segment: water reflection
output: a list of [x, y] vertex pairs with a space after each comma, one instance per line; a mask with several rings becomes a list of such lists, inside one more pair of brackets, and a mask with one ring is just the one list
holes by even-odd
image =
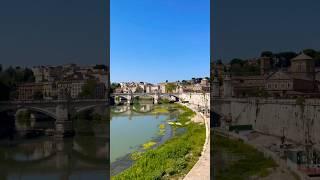
[[[139, 151], [143, 151], [143, 144], [151, 141], [157, 143], [152, 147], [154, 148], [158, 146], [163, 143], [174, 135], [174, 133], [181, 133], [185, 129], [176, 129], [176, 131], [173, 131], [171, 126], [166, 121], [175, 121], [179, 111], [171, 105], [154, 105], [149, 103], [145, 104], [139, 103], [139, 104], [115, 106], [111, 108], [111, 122], [110, 126], [111, 132], [110, 131], [111, 139], [111, 174], [112, 176], [117, 174], [131, 166], [133, 162], [130, 154]], [[160, 130], [160, 124], [163, 127]]]
[[28, 114], [24, 114], [13, 112], [4, 112], [0, 113], [1, 124], [0, 127], [0, 179], [7, 179], [12, 180], [19, 179], [23, 180], [52, 179], [70, 180], [79, 179], [105, 180], [108, 176], [109, 164], [109, 115], [110, 109], [105, 107], [102, 113], [94, 110], [85, 112], [72, 118], [75, 131], [75, 136], [71, 138], [56, 138], [53, 134], [55, 126], [55, 120], [43, 115], [32, 112]]

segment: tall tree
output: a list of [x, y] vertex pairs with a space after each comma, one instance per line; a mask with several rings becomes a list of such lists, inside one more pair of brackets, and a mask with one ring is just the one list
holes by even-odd
[[263, 51], [260, 56], [261, 57], [272, 57], [273, 55], [274, 54], [270, 51]]
[[303, 52], [307, 55], [313, 58], [317, 55], [317, 51], [316, 51], [313, 49], [304, 49]]
[[91, 98], [95, 98], [95, 94], [97, 85], [97, 81], [95, 80], [87, 80], [85, 84], [83, 85], [81, 93], [79, 95], [80, 97]]

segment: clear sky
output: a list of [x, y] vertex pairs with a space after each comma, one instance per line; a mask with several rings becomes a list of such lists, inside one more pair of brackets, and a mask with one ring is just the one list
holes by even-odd
[[0, 4], [0, 64], [6, 66], [10, 65], [17, 66], [27, 66], [52, 64], [52, 65], [68, 63], [71, 62], [79, 64], [98, 64], [105, 63], [106, 57], [106, 1], [104, 0], [7, 0], [9, 1], [1, 0]]
[[303, 49], [308, 48], [313, 48], [320, 51], [320, 26], [319, 22], [320, 12], [320, 0], [213, 0], [214, 4], [213, 14], [214, 50], [213, 58], [220, 58], [227, 60], [236, 57], [243, 58], [254, 57], [258, 57], [261, 51], [270, 50], [274, 52], [287, 51], [294, 51], [299, 52]]
[[209, 70], [210, 54], [209, 50], [210, 40], [210, 11], [209, 0], [111, 0], [111, 56], [110, 60], [111, 66], [111, 82], [134, 81], [145, 81], [153, 83], [160, 82], [167, 80], [171, 81], [187, 79], [194, 77], [202, 77], [209, 76]]

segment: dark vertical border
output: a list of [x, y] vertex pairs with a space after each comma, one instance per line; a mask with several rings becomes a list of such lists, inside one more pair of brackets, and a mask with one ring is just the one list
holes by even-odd
[[212, 180], [216, 179], [214, 177], [214, 167], [212, 166], [215, 166], [214, 161], [214, 156], [213, 152], [214, 145], [213, 132], [212, 128], [214, 123], [213, 108], [213, 86], [214, 72], [213, 65], [214, 67], [213, 52], [214, 54], [213, 47], [214, 42], [213, 35], [213, 30], [214, 26], [213, 19], [213, 1], [215, 0], [210, 0], [210, 66], [210, 109], [210, 151], [210, 179]]
[[[109, 107], [110, 101], [110, 68], [111, 70], [110, 65], [110, 0], [106, 0], [106, 57], [107, 75], [107, 97], [106, 97], [108, 105]], [[107, 175], [106, 179], [109, 180], [110, 180], [110, 140], [110, 108], [108, 108], [109, 110], [109, 123], [107, 123], [107, 128], [108, 136], [107, 134], [108, 140], [108, 147], [107, 151], [108, 153], [107, 158], [108, 156], [107, 163]]]

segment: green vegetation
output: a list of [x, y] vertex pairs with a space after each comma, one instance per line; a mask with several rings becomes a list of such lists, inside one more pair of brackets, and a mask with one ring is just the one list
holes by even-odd
[[135, 92], [138, 93], [143, 93], [144, 92], [143, 88], [138, 85], [136, 88]]
[[156, 142], [152, 141], [150, 141], [144, 144], [143, 145], [143, 149], [145, 150], [149, 149], [155, 145], [156, 145]]
[[265, 158], [262, 153], [258, 151], [254, 148], [252, 146], [248, 145], [243, 142], [239, 140], [232, 140], [215, 134], [214, 139], [214, 143], [210, 146], [214, 153], [216, 153], [218, 149], [229, 153], [239, 157], [239, 159], [232, 162], [223, 170], [217, 170], [215, 176], [216, 179], [223, 180], [247, 180], [252, 176], [256, 175], [260, 177], [266, 177], [269, 173], [268, 168], [274, 168], [277, 166], [274, 161], [270, 158]]
[[177, 87], [178, 86], [174, 83], [167, 83], [165, 86], [166, 92], [168, 93], [172, 93]]
[[112, 83], [110, 89], [111, 93], [115, 92], [115, 88], [116, 89], [120, 87], [122, 86], [118, 83]]
[[108, 71], [108, 67], [106, 65], [102, 64], [97, 64], [92, 68], [97, 69]]
[[159, 127], [159, 135], [161, 135], [161, 136], [165, 134], [165, 129], [166, 131], [165, 126], [165, 124], [160, 124]]
[[164, 107], [160, 106], [155, 106], [155, 107], [152, 112], [154, 114], [164, 114], [169, 113], [168, 109]]
[[90, 80], [92, 79], [88, 80], [87, 80], [85, 84], [84, 84], [82, 88], [82, 92], [78, 95], [81, 97], [86, 98], [95, 98], [95, 93], [97, 85], [97, 81], [95, 80]]
[[131, 159], [135, 161], [136, 160], [140, 158], [142, 156], [143, 152], [139, 151], [135, 151], [137, 152], [133, 152], [131, 155]]
[[[229, 69], [232, 75], [239, 76], [241, 76], [260, 75], [260, 62], [254, 63], [253, 64], [246, 60], [238, 58], [235, 58], [230, 61], [231, 68]], [[291, 59], [297, 56], [299, 54], [298, 53], [290, 51], [286, 51], [275, 53], [274, 53], [270, 51], [262, 51], [260, 55], [260, 57], [268, 57], [270, 58], [271, 68], [275, 68], [273, 69], [288, 67], [291, 65]], [[320, 66], [320, 51], [312, 49], [304, 49], [303, 52], [313, 58], [315, 63], [315, 66]], [[211, 62], [210, 66], [211, 72], [211, 76], [213, 77], [214, 76], [215, 72], [214, 68], [215, 66], [214, 62]], [[222, 64], [222, 60], [217, 60], [216, 63], [217, 65]], [[227, 71], [226, 69], [223, 71]]]
[[166, 99], [162, 98], [164, 99], [160, 99], [159, 102], [161, 104], [169, 104], [170, 102], [170, 100]]
[[[155, 149], [150, 149], [144, 152], [145, 153], [137, 152], [133, 153], [131, 157], [136, 160], [132, 166], [126, 170], [115, 176], [111, 179], [117, 180], [138, 179], [136, 180], [142, 179], [144, 180], [181, 178], [191, 169], [198, 159], [201, 154], [202, 149], [205, 139], [205, 130], [204, 125], [199, 124], [191, 122], [183, 127], [187, 129], [184, 133], [180, 133], [164, 143]], [[183, 111], [178, 117], [177, 122], [190, 122], [191, 118], [195, 113], [189, 109], [185, 107], [180, 105], [176, 105], [176, 108]]]
[[16, 92], [16, 88], [19, 83], [34, 82], [34, 76], [32, 70], [27, 68], [22, 68], [18, 66], [14, 68], [12, 67], [11, 66], [6, 69], [3, 69], [0, 63], [1, 70], [0, 73], [0, 101], [4, 100], [8, 100], [16, 97], [17, 93]]
[[247, 63], [247, 61], [240, 59], [236, 59], [238, 58], [234, 59], [230, 62], [231, 66], [230, 72], [231, 70], [232, 75], [240, 76], [255, 75], [260, 75], [260, 69], [259, 65], [251, 65]]

